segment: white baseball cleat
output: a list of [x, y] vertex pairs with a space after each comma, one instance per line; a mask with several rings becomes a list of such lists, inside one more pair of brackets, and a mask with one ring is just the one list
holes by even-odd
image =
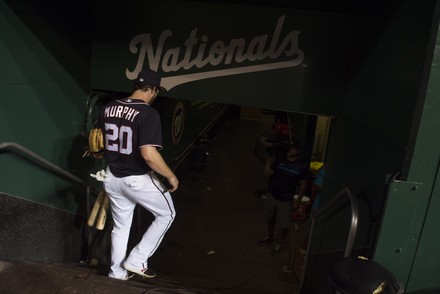
[[124, 268], [128, 271], [139, 275], [145, 278], [152, 278], [156, 277], [156, 273], [152, 270], [148, 268], [149, 269], [137, 269], [126, 264], [124, 264]]

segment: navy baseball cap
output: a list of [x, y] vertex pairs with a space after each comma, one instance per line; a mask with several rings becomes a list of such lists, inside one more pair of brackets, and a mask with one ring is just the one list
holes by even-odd
[[143, 70], [139, 72], [139, 73], [136, 80], [135, 81], [145, 86], [154, 86], [158, 88], [162, 91], [166, 91], [166, 89], [161, 86], [160, 85], [161, 79], [160, 75], [156, 72], [151, 70]]

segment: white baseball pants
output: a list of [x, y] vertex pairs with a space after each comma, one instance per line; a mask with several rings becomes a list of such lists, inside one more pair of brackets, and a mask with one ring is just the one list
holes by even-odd
[[[133, 268], [144, 269], [148, 269], [148, 258], [153, 255], [173, 221], [175, 217], [175, 211], [172, 199], [170, 194], [157, 178], [156, 174], [153, 172], [143, 175], [130, 176], [122, 178], [115, 177], [107, 167], [107, 178], [104, 184], [105, 190], [108, 194], [110, 201], [112, 215], [114, 224], [111, 235], [111, 263], [109, 275], [111, 278], [123, 279], [127, 276], [127, 272], [123, 266], [124, 262]], [[140, 205], [149, 211], [154, 215], [155, 219], [144, 234], [140, 242], [135, 246], [126, 258], [128, 240], [131, 226], [133, 219], [133, 215], [136, 204]]]

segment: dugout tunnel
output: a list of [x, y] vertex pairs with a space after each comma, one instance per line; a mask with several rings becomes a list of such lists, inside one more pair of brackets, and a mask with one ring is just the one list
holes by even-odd
[[[307, 129], [319, 117], [331, 118], [331, 125], [325, 150], [327, 173], [323, 202], [327, 201], [343, 187], [349, 187], [361, 200], [360, 230], [356, 240], [356, 252], [366, 255], [387, 266], [410, 291], [439, 286], [435, 278], [440, 262], [435, 247], [440, 241], [435, 229], [439, 207], [437, 177], [439, 151], [438, 128], [438, 48], [438, 1], [313, 1], [306, 4], [298, 1], [164, 1], [156, 3], [106, 1], [80, 2], [64, 7], [58, 3], [46, 4], [58, 11], [56, 15], [28, 1], [1, 1], [2, 36], [1, 106], [2, 142], [17, 142], [85, 180], [92, 166], [75, 163], [75, 155], [80, 153], [86, 107], [93, 94], [129, 92], [129, 81], [143, 68], [150, 68], [162, 73], [166, 93], [164, 118], [165, 130], [169, 135], [166, 144], [173, 146], [171, 158], [183, 152], [199, 132], [227, 105], [240, 106], [245, 114], [260, 109], [287, 111], [298, 119], [299, 133], [307, 143], [316, 140]], [[14, 168], [3, 169], [0, 179], [4, 219], [14, 212], [5, 213], [6, 204], [17, 203], [17, 211], [30, 201], [55, 211], [69, 225], [77, 214], [83, 214], [75, 191], [64, 180], [50, 177], [27, 160], [3, 150], [0, 156], [1, 165]], [[310, 287], [325, 276], [319, 266], [340, 255], [345, 244], [346, 232], [342, 217], [350, 212], [342, 210], [341, 216], [327, 222], [316, 233], [317, 245], [310, 277], [305, 286]], [[3, 254], [26, 258], [28, 242], [12, 249], [11, 242], [20, 239], [19, 234], [3, 227]], [[186, 111], [185, 137], [173, 139], [173, 116], [183, 106]], [[61, 253], [54, 255], [56, 259], [70, 258], [59, 245], [52, 245]], [[35, 254], [38, 260], [54, 254], [48, 249]], [[62, 233], [56, 243], [63, 244], [67, 224], [58, 228]], [[23, 217], [19, 226], [31, 231], [35, 229]], [[32, 129], [22, 117], [33, 118]], [[29, 134], [41, 129], [37, 139]], [[19, 184], [24, 174], [27, 178], [26, 185]], [[145, 17], [145, 10], [158, 12]], [[204, 103], [210, 104], [209, 108], [197, 108]], [[315, 142], [309, 144], [311, 155]], [[69, 236], [77, 243], [77, 236]]]

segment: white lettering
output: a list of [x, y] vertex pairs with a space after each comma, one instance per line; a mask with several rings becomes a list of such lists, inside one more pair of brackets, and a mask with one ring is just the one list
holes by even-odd
[[179, 46], [178, 48], [169, 49], [165, 54], [162, 63], [162, 67], [163, 71], [167, 72], [171, 71], [175, 71], [179, 69], [180, 69], [180, 65], [178, 65], [178, 61], [180, 50]]
[[[180, 76], [166, 77], [162, 79], [168, 85], [164, 85], [168, 90], [173, 87], [184, 82], [212, 77], [219, 76], [229, 75], [249, 72], [253, 72], [280, 68], [293, 67], [301, 64], [304, 58], [304, 52], [299, 48], [298, 37], [301, 31], [290, 31], [281, 39], [282, 28], [284, 24], [285, 16], [280, 16], [277, 21], [275, 28], [270, 40], [267, 34], [255, 36], [249, 42], [244, 38], [231, 39], [228, 45], [220, 40], [213, 41], [211, 45], [207, 48], [208, 37], [204, 35], [199, 38], [197, 34], [198, 28], [193, 29], [189, 34], [182, 47], [175, 47], [164, 50], [166, 40], [173, 35], [170, 30], [165, 30], [161, 34], [155, 50], [150, 33], [135, 36], [130, 42], [129, 49], [132, 54], [138, 54], [136, 66], [131, 72], [127, 67], [126, 74], [128, 79], [133, 80], [146, 64], [149, 69], [158, 71], [160, 65], [163, 72], [167, 73], [176, 72], [182, 69], [187, 70], [195, 67], [201, 69], [207, 65], [217, 66], [222, 65], [239, 64], [246, 62], [262, 61], [268, 59], [272, 61], [257, 65], [248, 65], [238, 68], [210, 71], [208, 75], [199, 73]], [[281, 57], [287, 61], [276, 61]]]
[[268, 54], [264, 52], [264, 48], [267, 40], [268, 35], [264, 35], [262, 36], [258, 36], [251, 40], [248, 50], [248, 53], [247, 58], [249, 61], [262, 60], [266, 58]]
[[185, 52], [184, 58], [180, 64], [181, 67], [186, 70], [189, 69], [194, 66], [190, 61], [193, 49], [196, 44], [197, 46], [198, 38], [196, 37], [197, 31], [197, 29], [193, 29], [195, 30], [192, 30], [189, 37], [185, 42], [186, 51]]
[[156, 52], [155, 54], [153, 50], [152, 43], [150, 34], [142, 34], [134, 37], [130, 43], [129, 49], [131, 53], [136, 54], [138, 51], [137, 45], [140, 44], [141, 48], [139, 52], [138, 60], [134, 70], [130, 72], [127, 67], [126, 71], [126, 75], [130, 80], [134, 80], [143, 68], [146, 52], [148, 56], [149, 67], [151, 70], [158, 71], [160, 60], [161, 54], [162, 56], [163, 45], [168, 37], [172, 36], [172, 32], [170, 30], [166, 30], [161, 34]]
[[216, 41], [211, 47], [209, 53], [210, 60], [209, 63], [214, 66], [219, 65], [223, 59], [225, 50], [225, 46], [223, 42], [219, 41]]
[[125, 119], [130, 121], [133, 122], [135, 118], [139, 113], [140, 112], [130, 107], [118, 106], [109, 106], [104, 109], [104, 117], [113, 117]]
[[232, 60], [234, 57], [234, 51], [236, 52], [235, 59], [236, 63], [241, 63], [246, 60], [246, 58], [243, 54], [246, 40], [243, 38], [239, 39], [235, 39], [231, 40], [231, 43], [227, 51], [227, 55], [225, 60], [225, 64], [230, 64]]

